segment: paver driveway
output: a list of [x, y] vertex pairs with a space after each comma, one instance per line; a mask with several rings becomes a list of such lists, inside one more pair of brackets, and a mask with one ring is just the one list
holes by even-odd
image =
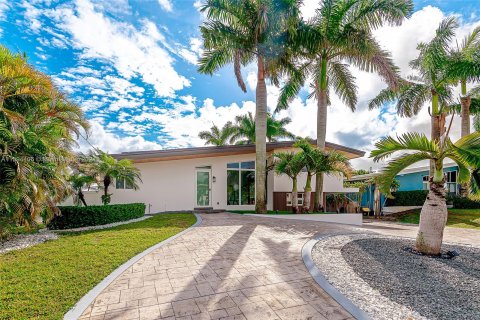
[[131, 267], [107, 287], [85, 311], [80, 319], [251, 319], [258, 320], [281, 319], [336, 319], [354, 319], [314, 282], [304, 265], [301, 256], [301, 247], [318, 232], [333, 233], [344, 230], [342, 226], [308, 221], [279, 220], [223, 213], [202, 215], [202, 224], [165, 246], [149, 254]]

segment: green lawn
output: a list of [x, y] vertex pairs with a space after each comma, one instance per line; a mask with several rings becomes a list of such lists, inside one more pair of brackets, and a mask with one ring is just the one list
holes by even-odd
[[[459, 228], [480, 229], [480, 209], [449, 209], [448, 219], [447, 222], [447, 226]], [[399, 222], [418, 224], [419, 220], [420, 210], [400, 216], [398, 219]]]
[[57, 240], [48, 242], [29, 248], [0, 255], [0, 319], [60, 319], [78, 300], [122, 263], [151, 246], [176, 234], [194, 224], [196, 220], [195, 216], [191, 214], [167, 214], [155, 216], [144, 221], [102, 230], [63, 235]]

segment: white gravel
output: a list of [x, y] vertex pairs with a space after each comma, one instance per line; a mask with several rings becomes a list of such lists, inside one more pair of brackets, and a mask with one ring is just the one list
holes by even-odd
[[350, 242], [355, 240], [376, 237], [375, 235], [356, 234], [350, 235], [343, 235], [324, 238], [317, 243], [312, 251], [312, 257], [318, 267], [332, 285], [355, 304], [372, 317], [372, 319], [385, 320], [401, 319], [420, 320], [428, 319], [408, 307], [394, 302], [384, 296], [378, 291], [370, 287], [371, 286], [356, 274], [356, 273], [344, 259], [342, 255], [341, 249]]
[[58, 233], [83, 232], [81, 231], [99, 230], [109, 228], [141, 221], [151, 218], [153, 216], [149, 215], [151, 216], [144, 216], [140, 218], [128, 220], [126, 221], [117, 222], [103, 225], [91, 226], [76, 228], [70, 229], [54, 230], [50, 230], [53, 232]]
[[12, 238], [4, 242], [0, 242], [0, 254], [10, 251], [22, 249], [42, 243], [50, 240], [54, 240], [58, 238], [58, 235], [50, 231], [42, 230], [38, 233], [32, 234], [22, 234], [13, 236]]

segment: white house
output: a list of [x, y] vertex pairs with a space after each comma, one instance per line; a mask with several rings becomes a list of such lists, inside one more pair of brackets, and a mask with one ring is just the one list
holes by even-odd
[[[229, 145], [165, 150], [129, 152], [112, 155], [118, 159], [128, 158], [132, 160], [140, 170], [142, 179], [139, 190], [135, 191], [128, 186], [122, 181], [116, 181], [112, 189], [112, 203], [121, 203], [142, 202], [146, 204], [148, 212], [162, 212], [212, 209], [217, 210], [253, 210], [255, 205], [255, 145]], [[290, 201], [291, 181], [287, 176], [278, 176], [272, 170], [267, 177], [267, 210], [286, 210], [291, 205]], [[342, 178], [326, 175], [324, 181], [324, 194], [342, 192], [355, 192], [359, 190], [353, 188], [344, 189]], [[364, 152], [351, 148], [327, 142], [326, 146], [327, 150], [336, 150], [343, 153], [350, 159], [357, 158], [363, 156]], [[291, 141], [267, 143], [267, 150], [268, 156], [277, 151], [293, 150]], [[100, 191], [85, 191], [86, 202], [90, 204], [100, 204]], [[302, 191], [307, 176], [303, 172], [299, 178], [299, 191]], [[303, 193], [300, 193], [299, 202], [303, 200]]]

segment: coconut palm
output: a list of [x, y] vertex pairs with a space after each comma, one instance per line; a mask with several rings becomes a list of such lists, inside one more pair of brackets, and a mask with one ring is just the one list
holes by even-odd
[[108, 193], [108, 189], [112, 182], [112, 179], [125, 180], [125, 184], [129, 185], [136, 191], [139, 187], [136, 181], [141, 181], [139, 169], [135, 167], [132, 161], [128, 159], [124, 159], [118, 160], [106, 153], [98, 150], [95, 166], [95, 173], [98, 179], [102, 181], [104, 193], [101, 198], [104, 205], [110, 204], [111, 194]]
[[213, 124], [209, 131], [202, 131], [199, 133], [199, 137], [206, 141], [204, 145], [224, 146], [224, 145], [228, 144], [233, 132], [232, 128], [232, 124], [229, 120], [221, 129], [214, 124]]
[[234, 71], [238, 84], [245, 93], [246, 87], [241, 72], [241, 67], [255, 62], [257, 69], [256, 110], [255, 118], [256, 122], [255, 140], [256, 146], [256, 212], [261, 213], [266, 212], [265, 184], [266, 178], [266, 139], [267, 105], [266, 79], [270, 78], [276, 85], [279, 81], [279, 76], [291, 69], [288, 58], [291, 53], [289, 44], [295, 35], [300, 19], [299, 7], [301, 0], [207, 0], [200, 10], [206, 14], [207, 19], [200, 28], [204, 42], [205, 51], [199, 62], [199, 72], [211, 75], [227, 64], [233, 63]]
[[71, 149], [75, 144], [74, 137], [81, 130], [86, 130], [88, 125], [80, 108], [68, 100], [53, 83], [49, 77], [31, 67], [23, 55], [11, 53], [6, 47], [0, 46], [0, 209], [0, 214], [26, 225], [33, 223], [35, 218], [42, 212], [50, 216], [58, 212], [56, 204], [64, 199], [69, 193], [70, 187], [67, 181], [69, 167], [76, 159]]
[[440, 141], [433, 139], [428, 139], [424, 134], [416, 133], [410, 133], [404, 134], [396, 139], [391, 137], [386, 137], [375, 144], [376, 149], [372, 151], [370, 156], [377, 162], [389, 157], [398, 152], [404, 152], [394, 159], [390, 161], [377, 178], [380, 190], [387, 195], [391, 195], [391, 184], [395, 176], [404, 169], [420, 161], [431, 159], [434, 163], [434, 172], [430, 177], [429, 192], [420, 214], [420, 223], [416, 241], [416, 250], [426, 254], [439, 254], [442, 242], [444, 229], [447, 219], [447, 210], [445, 197], [443, 163], [446, 158], [453, 160], [458, 166], [459, 170], [458, 179], [460, 183], [467, 182], [470, 177], [470, 168], [480, 168], [480, 133], [475, 133], [465, 136], [454, 143], [448, 138], [448, 131], [446, 137]]
[[[232, 128], [232, 134], [230, 139], [230, 143], [241, 144], [251, 144], [255, 143], [255, 120], [251, 112], [249, 112], [245, 115], [237, 116], [235, 125]], [[284, 127], [292, 121], [287, 117], [282, 119], [276, 120], [269, 114], [267, 114], [266, 136], [268, 142], [278, 141], [278, 139], [293, 139], [296, 137]]]
[[[283, 87], [278, 102], [277, 111], [288, 108], [288, 104], [298, 93], [308, 79], [312, 79], [311, 85], [312, 91], [311, 96], [317, 99], [317, 146], [324, 150], [326, 141], [327, 107], [330, 103], [330, 91], [334, 91], [339, 98], [353, 111], [356, 107], [357, 101], [357, 88], [354, 77], [349, 70], [349, 64], [364, 71], [375, 72], [382, 76], [391, 88], [396, 89], [398, 85], [397, 69], [393, 64], [388, 53], [382, 49], [371, 32], [386, 23], [398, 25], [412, 12], [413, 4], [411, 0], [352, 0], [348, 1], [338, 0], [322, 1], [313, 20], [299, 32], [298, 41], [305, 50], [297, 50], [300, 63], [298, 70], [291, 75]], [[322, 206], [323, 177], [317, 175], [316, 184], [315, 209]]]
[[339, 152], [333, 151], [327, 152], [315, 146], [307, 139], [298, 140], [293, 146], [301, 149], [300, 155], [303, 160], [305, 170], [307, 175], [306, 182], [304, 189], [304, 193], [303, 212], [310, 212], [311, 200], [311, 193], [312, 189], [311, 185], [312, 177], [314, 176], [318, 177], [324, 174], [333, 174], [337, 175], [340, 174], [348, 177], [351, 175], [352, 171], [348, 158]]
[[275, 164], [275, 172], [279, 175], [284, 174], [288, 176], [292, 181], [292, 213], [298, 213], [298, 196], [297, 179], [300, 172], [301, 172], [305, 165], [304, 159], [301, 154], [297, 153], [289, 152], [280, 152], [274, 154]]

